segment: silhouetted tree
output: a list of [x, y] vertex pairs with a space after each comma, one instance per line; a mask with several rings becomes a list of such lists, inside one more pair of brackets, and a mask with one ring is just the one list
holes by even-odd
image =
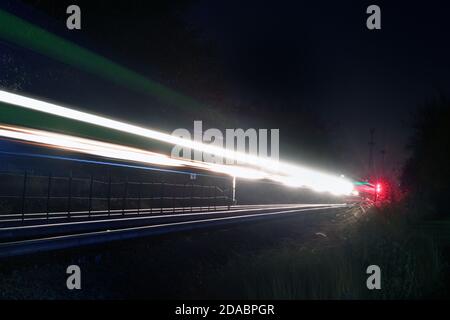
[[415, 116], [414, 131], [408, 147], [411, 151], [411, 156], [405, 164], [401, 179], [402, 187], [408, 194], [409, 199], [422, 211], [421, 213], [430, 217], [441, 217], [450, 214], [447, 203], [450, 192], [450, 166], [449, 162], [450, 154], [450, 101], [444, 98], [439, 98], [419, 109]]

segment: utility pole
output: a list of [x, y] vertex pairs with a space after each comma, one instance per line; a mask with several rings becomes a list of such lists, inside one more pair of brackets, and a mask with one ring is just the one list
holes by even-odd
[[369, 164], [368, 168], [369, 172], [368, 177], [370, 180], [373, 176], [374, 163], [373, 154], [373, 149], [375, 145], [374, 138], [375, 128], [371, 128], [370, 131], [370, 139], [368, 143], [369, 147]]
[[380, 152], [381, 154], [382, 159], [381, 160], [381, 176], [384, 177], [385, 175], [385, 159], [386, 151], [384, 147]]
[[232, 201], [233, 205], [236, 205], [236, 178], [237, 177], [233, 176], [232, 185]]

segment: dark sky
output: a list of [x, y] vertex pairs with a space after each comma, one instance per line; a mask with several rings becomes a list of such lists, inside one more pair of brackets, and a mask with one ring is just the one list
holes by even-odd
[[367, 143], [370, 127], [376, 128], [377, 151], [386, 148], [390, 162], [399, 161], [405, 156], [403, 147], [412, 110], [441, 91], [447, 94], [450, 82], [450, 44], [447, 40], [450, 30], [448, 16], [448, 2], [433, 1], [417, 4], [413, 1], [375, 2], [382, 8], [382, 31], [368, 31], [365, 26], [365, 9], [372, 1], [297, 2], [293, 4], [259, 6], [256, 2], [240, 6], [231, 1], [220, 1], [214, 5], [207, 5], [208, 1], [201, 1], [190, 18], [200, 24], [210, 38], [218, 41], [233, 75], [234, 82], [252, 87], [259, 92], [278, 92], [285, 97], [291, 95], [298, 99], [300, 105], [306, 105], [317, 110], [336, 130], [331, 132], [344, 144], [356, 161], [367, 162]]
[[[122, 118], [169, 130], [192, 125], [192, 120], [199, 119], [222, 129], [237, 126], [280, 128], [281, 156], [300, 159], [317, 145], [330, 146], [322, 140], [331, 140], [333, 148], [325, 148], [328, 162], [357, 175], [363, 175], [367, 167], [369, 128], [375, 128], [377, 163], [380, 149], [386, 148], [389, 169], [398, 168], [406, 156], [405, 145], [409, 133], [411, 114], [416, 108], [440, 93], [449, 95], [450, 82], [449, 5], [444, 1], [294, 1], [204, 1], [127, 1], [116, 4], [111, 1], [27, 1], [21, 2], [5, 0], [2, 7], [54, 33], [69, 39], [208, 105], [215, 118], [203, 113], [172, 116], [173, 121], [166, 121], [170, 106], [159, 106], [151, 97], [116, 86], [108, 82], [2, 42], [0, 48], [14, 57], [14, 63], [29, 77], [22, 86], [22, 91], [89, 108], [107, 114], [114, 113]], [[78, 3], [82, 10], [82, 31], [65, 31], [65, 6]], [[377, 3], [382, 9], [382, 30], [370, 31], [365, 27], [366, 7]], [[313, 153], [317, 156], [325, 152], [318, 147]]]

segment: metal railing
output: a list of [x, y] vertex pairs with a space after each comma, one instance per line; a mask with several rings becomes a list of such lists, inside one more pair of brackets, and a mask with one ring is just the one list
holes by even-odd
[[[110, 173], [107, 177], [91, 175], [82, 177], [74, 175], [71, 171], [66, 175], [56, 175], [52, 173], [45, 175], [33, 173], [31, 170], [21, 172], [0, 172], [0, 222], [58, 219], [85, 219], [159, 213], [200, 211], [221, 209], [230, 207], [232, 200], [230, 181], [226, 181], [223, 177], [189, 175], [148, 174], [139, 174], [139, 178], [126, 176], [118, 176]], [[197, 179], [192, 180], [193, 176]]]

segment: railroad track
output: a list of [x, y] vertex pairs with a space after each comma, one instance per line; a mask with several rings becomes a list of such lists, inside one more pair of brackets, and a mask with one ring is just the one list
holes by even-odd
[[159, 214], [141, 216], [133, 215], [129, 211], [128, 216], [110, 217], [106, 219], [52, 222], [47, 220], [43, 223], [30, 225], [21, 225], [0, 227], [0, 257], [7, 257], [28, 254], [45, 251], [77, 247], [102, 243], [170, 233], [219, 226], [236, 223], [278, 218], [308, 212], [332, 210], [346, 207], [345, 204], [292, 204], [290, 205], [266, 205], [234, 206], [228, 210], [205, 211], [201, 212], [177, 213], [170, 212]]

